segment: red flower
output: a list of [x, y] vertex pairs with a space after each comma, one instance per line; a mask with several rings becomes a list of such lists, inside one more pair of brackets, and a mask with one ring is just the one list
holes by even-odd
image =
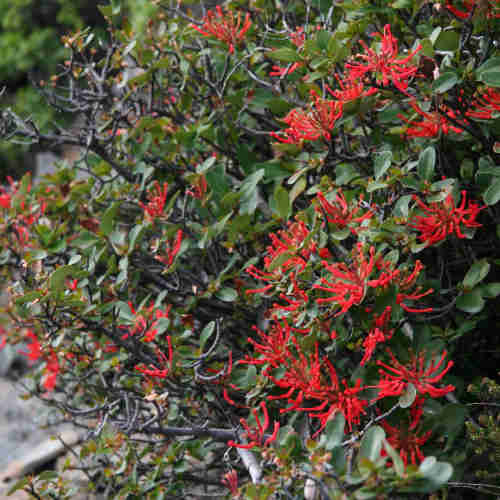
[[495, 112], [500, 112], [500, 91], [492, 88], [487, 88], [484, 92], [479, 94], [476, 99], [471, 102], [469, 108], [465, 114], [469, 117], [479, 119], [492, 119]]
[[163, 216], [163, 212], [165, 205], [168, 186], [168, 183], [164, 183], [162, 188], [157, 180], [155, 181], [154, 190], [152, 190], [148, 193], [148, 197], [149, 201], [147, 205], [139, 201], [139, 205], [143, 208], [145, 217], [151, 221], [154, 221], [155, 218]]
[[[399, 454], [405, 465], [408, 465], [408, 461], [415, 465], [424, 460], [424, 456], [420, 448], [429, 438], [433, 431], [428, 431], [421, 435], [418, 434], [417, 427], [419, 427], [424, 399], [417, 397], [410, 410], [410, 419], [406, 422], [399, 420], [397, 427], [391, 425], [385, 420], [379, 422], [386, 432], [386, 438], [388, 442]], [[381, 455], [386, 455], [385, 449]]]
[[[267, 252], [264, 258], [264, 266], [267, 271], [263, 271], [252, 265], [247, 268], [246, 272], [256, 279], [271, 283], [260, 289], [247, 290], [246, 294], [257, 293], [262, 293], [268, 291], [274, 286], [271, 282], [281, 281], [283, 274], [291, 270], [294, 276], [304, 270], [311, 255], [316, 249], [316, 244], [312, 241], [306, 241], [310, 233], [303, 221], [299, 221], [293, 222], [289, 221], [287, 230], [281, 230], [276, 234], [270, 233], [271, 244], [267, 248]], [[288, 256], [278, 268], [270, 272], [268, 270], [272, 267], [273, 261], [285, 254]]]
[[462, 191], [462, 200], [459, 206], [455, 206], [455, 202], [451, 193], [447, 196], [445, 200], [440, 202], [433, 202], [428, 205], [424, 204], [415, 194], [414, 198], [418, 206], [425, 214], [413, 216], [409, 222], [408, 226], [414, 228], [422, 234], [418, 238], [429, 246], [444, 240], [450, 234], [455, 233], [458, 238], [466, 238], [462, 232], [461, 226], [472, 228], [482, 227], [476, 220], [478, 213], [486, 207], [470, 200], [466, 209], [466, 190]]
[[391, 81], [395, 87], [407, 95], [408, 79], [416, 74], [418, 70], [417, 66], [408, 63], [421, 48], [420, 44], [414, 51], [402, 59], [397, 59], [398, 55], [398, 43], [391, 33], [391, 26], [388, 24], [384, 26], [384, 34], [376, 33], [371, 35], [381, 37], [381, 49], [379, 53], [369, 48], [363, 41], [359, 41], [365, 50], [366, 54], [358, 54], [354, 57], [362, 60], [363, 62], [356, 62], [346, 63], [345, 68], [349, 71], [348, 76], [348, 80], [355, 81], [361, 81], [367, 73], [375, 73], [377, 82], [386, 87]]
[[179, 251], [182, 243], [183, 233], [180, 228], [177, 232], [175, 241], [172, 243], [167, 241], [165, 250], [166, 256], [155, 256], [155, 259], [163, 263], [168, 267], [170, 267]]
[[31, 339], [31, 343], [27, 345], [28, 352], [21, 351], [20, 354], [27, 356], [30, 361], [33, 362], [41, 358], [42, 356], [42, 351], [41, 346], [35, 334], [32, 330], [28, 330], [25, 336]]
[[497, 11], [500, 9], [500, 4], [499, 0], [488, 0], [479, 2], [476, 0], [462, 0], [463, 7], [465, 10], [465, 12], [458, 9], [452, 5], [450, 1], [447, 1], [445, 7], [452, 13], [457, 17], [461, 19], [467, 19], [473, 14], [474, 10], [478, 10], [485, 5], [487, 10], [487, 18], [500, 18], [500, 12]]
[[156, 354], [159, 362], [160, 368], [152, 365], [148, 368], [143, 365], [139, 365], [135, 366], [135, 370], [139, 371], [145, 375], [156, 378], [166, 378], [173, 368], [173, 350], [170, 336], [167, 336], [168, 352], [168, 359], [165, 355], [160, 349], [157, 349]]
[[375, 262], [374, 258], [375, 252], [374, 246], [369, 248], [369, 260], [367, 260], [363, 250], [363, 245], [359, 242], [353, 250], [352, 262], [349, 266], [345, 262], [330, 264], [324, 260], [322, 264], [331, 274], [332, 280], [330, 281], [325, 278], [321, 278], [322, 285], [313, 285], [313, 288], [334, 294], [331, 297], [315, 299], [318, 304], [335, 302], [342, 308], [334, 315], [337, 316], [344, 313], [354, 305], [359, 305], [365, 297], [368, 286], [375, 287], [380, 285], [380, 279], [367, 281], [374, 268]]
[[221, 7], [218, 5], [215, 12], [209, 10], [203, 19], [204, 25], [200, 28], [193, 24], [190, 26], [203, 35], [208, 37], [212, 36], [228, 45], [230, 54], [234, 54], [234, 46], [243, 40], [246, 33], [252, 24], [248, 12], [242, 25], [240, 11], [236, 18], [232, 11], [223, 12]]
[[[375, 213], [371, 210], [367, 211], [366, 213], [360, 216], [356, 217], [360, 209], [362, 198], [362, 196], [359, 201], [353, 208], [350, 208], [346, 201], [341, 189], [339, 189], [335, 195], [333, 202], [329, 202], [321, 192], [317, 193], [317, 198], [326, 215], [327, 220], [341, 229], [353, 223], [359, 224], [365, 220], [370, 219]], [[357, 230], [353, 228], [349, 228], [353, 234], [357, 234]], [[321, 211], [317, 208], [316, 210], [321, 213]]]
[[237, 497], [239, 496], [238, 489], [238, 478], [237, 471], [233, 469], [232, 470], [224, 475], [222, 481], [221, 479], [222, 484], [228, 488], [230, 492], [233, 497]]
[[456, 112], [443, 105], [439, 108], [446, 116], [436, 111], [434, 112], [426, 112], [419, 108], [415, 101], [411, 101], [410, 106], [425, 119], [419, 122], [409, 120], [399, 113], [398, 117], [411, 126], [406, 131], [406, 136], [419, 137], [437, 137], [441, 132], [444, 134], [448, 134], [450, 130], [458, 134], [462, 133], [463, 129], [453, 125], [451, 123], [446, 117], [447, 116], [453, 119], [457, 119]]
[[296, 62], [291, 64], [286, 67], [282, 67], [277, 65], [273, 65], [271, 69], [273, 71], [269, 72], [269, 76], [278, 76], [280, 77], [292, 74], [295, 70], [303, 65], [301, 62]]
[[263, 412], [264, 417], [264, 421], [262, 424], [257, 414], [257, 410], [253, 407], [252, 411], [257, 426], [253, 428], [250, 427], [245, 419], [240, 419], [240, 423], [246, 431], [244, 436], [249, 443], [239, 444], [232, 440], [228, 441], [228, 446], [244, 449], [250, 449], [256, 446], [260, 447], [263, 446], [267, 446], [276, 439], [280, 426], [279, 422], [275, 421], [274, 426], [273, 433], [266, 438], [265, 432], [269, 426], [269, 417], [267, 408], [265, 402], [261, 402], [260, 406]]
[[53, 350], [46, 361], [46, 366], [45, 368], [48, 373], [45, 378], [43, 384], [44, 388], [48, 391], [52, 391], [55, 387], [56, 382], [60, 369], [60, 367], [56, 353]]
[[412, 355], [411, 361], [406, 365], [402, 365], [394, 356], [391, 350], [387, 349], [392, 362], [392, 367], [381, 361], [377, 361], [377, 365], [381, 366], [379, 373], [383, 378], [376, 387], [380, 390], [377, 399], [381, 399], [387, 396], [399, 396], [405, 391], [409, 384], [413, 385], [420, 395], [428, 394], [433, 398], [442, 396], [452, 391], [456, 388], [450, 384], [439, 389], [433, 385], [440, 381], [453, 365], [453, 361], [449, 361], [447, 365], [441, 371], [441, 366], [448, 352], [444, 351], [437, 362], [435, 356], [426, 364], [425, 356], [423, 352], [418, 356]]
[[345, 81], [342, 81], [338, 74], [334, 74], [342, 90], [333, 90], [326, 86], [329, 93], [334, 97], [345, 104], [345, 103], [356, 100], [356, 99], [370, 96], [377, 93], [379, 89], [373, 88], [369, 88], [365, 89], [364, 83], [346, 79]]
[[190, 189], [186, 191], [186, 194], [194, 198], [198, 199], [202, 199], [205, 195], [207, 191], [207, 183], [206, 179], [204, 175], [199, 175], [196, 179], [194, 183], [192, 183], [192, 190]]
[[296, 109], [291, 110], [283, 120], [289, 127], [279, 133], [271, 132], [272, 136], [281, 142], [292, 144], [298, 144], [303, 140], [315, 141], [322, 137], [328, 141], [332, 138], [330, 133], [333, 129], [337, 120], [342, 116], [342, 102], [338, 101], [331, 101], [321, 98], [315, 91], [311, 90], [311, 95], [313, 99], [307, 111]]
[[392, 337], [394, 330], [387, 328], [391, 318], [392, 307], [388, 305], [382, 314], [373, 316], [373, 325], [363, 343], [365, 351], [362, 359], [359, 365], [363, 366], [366, 362], [370, 360], [378, 343], [384, 342]]
[[435, 290], [429, 289], [424, 292], [421, 292], [422, 287], [418, 286], [412, 291], [409, 291], [415, 284], [419, 274], [423, 267], [422, 263], [417, 259], [413, 272], [406, 276], [400, 274], [398, 282], [399, 290], [397, 294], [396, 301], [399, 306], [407, 312], [414, 313], [419, 313], [432, 312], [433, 308], [422, 308], [418, 309], [412, 308], [405, 304], [404, 301], [409, 300], [413, 301], [418, 300], [430, 294]]

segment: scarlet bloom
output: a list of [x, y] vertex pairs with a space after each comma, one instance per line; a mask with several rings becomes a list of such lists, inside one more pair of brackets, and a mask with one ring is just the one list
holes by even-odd
[[241, 12], [235, 17], [232, 11], [223, 12], [221, 7], [218, 5], [215, 12], [209, 10], [203, 20], [203, 24], [202, 28], [192, 24], [191, 27], [203, 35], [208, 37], [212, 36], [228, 45], [230, 54], [234, 54], [234, 47], [243, 40], [246, 33], [252, 25], [249, 14], [247, 13], [243, 22], [241, 18]]
[[486, 88], [483, 92], [478, 95], [477, 98], [472, 101], [469, 108], [465, 113], [469, 118], [484, 119], [492, 119], [495, 112], [500, 112], [500, 91], [493, 88]]
[[405, 422], [399, 421], [397, 426], [392, 426], [385, 420], [380, 422], [386, 433], [386, 438], [389, 443], [395, 450], [399, 451], [400, 456], [406, 466], [410, 462], [415, 465], [424, 460], [425, 457], [421, 451], [421, 447], [429, 438], [433, 431], [428, 431], [421, 435], [418, 434], [417, 426], [419, 427], [422, 410], [423, 398], [416, 398], [410, 410], [410, 422]]
[[168, 183], [164, 182], [163, 187], [161, 187], [158, 181], [156, 181], [154, 186], [154, 190], [151, 190], [148, 194], [148, 198], [149, 202], [146, 204], [139, 202], [139, 204], [144, 210], [145, 217], [151, 221], [154, 221], [155, 218], [163, 216], [164, 207], [165, 207], [167, 191], [168, 187]]
[[356, 99], [370, 96], [377, 93], [378, 89], [369, 87], [365, 89], [365, 86], [363, 82], [359, 82], [354, 80], [344, 79], [344, 81], [340, 78], [338, 74], [334, 74], [340, 86], [341, 90], [333, 90], [327, 86], [326, 87], [330, 94], [337, 99], [345, 104], [345, 103], [356, 100]]
[[365, 351], [362, 359], [359, 365], [363, 366], [366, 362], [370, 360], [378, 343], [384, 342], [392, 337], [394, 330], [389, 328], [388, 327], [391, 317], [392, 308], [388, 305], [382, 314], [373, 316], [373, 325], [363, 343]]
[[453, 361], [449, 361], [447, 365], [442, 368], [447, 352], [443, 352], [439, 360], [432, 356], [430, 361], [426, 362], [425, 353], [420, 353], [418, 357], [413, 354], [409, 363], [405, 365], [401, 364], [394, 356], [391, 350], [387, 349], [392, 362], [391, 366], [381, 361], [377, 361], [377, 365], [381, 366], [378, 373], [383, 377], [378, 385], [379, 393], [376, 399], [381, 399], [387, 396], [399, 396], [405, 391], [409, 384], [413, 385], [420, 395], [429, 394], [432, 398], [441, 397], [448, 393], [453, 391], [455, 387], [451, 385], [439, 388], [434, 385], [441, 380], [454, 364]]
[[322, 285], [313, 285], [313, 288], [334, 294], [329, 297], [316, 299], [317, 304], [321, 304], [333, 302], [339, 305], [342, 308], [334, 315], [337, 316], [346, 312], [354, 305], [359, 305], [363, 300], [369, 287], [375, 288], [379, 286], [385, 286], [392, 278], [397, 271], [386, 274], [382, 273], [379, 278], [368, 280], [374, 269], [375, 263], [375, 248], [370, 246], [369, 253], [369, 260], [365, 254], [362, 243], [358, 243], [353, 250], [352, 257], [352, 261], [349, 265], [343, 262], [331, 264], [323, 260], [322, 265], [331, 273], [331, 281], [325, 278], [321, 278]]
[[230, 492], [233, 497], [237, 497], [239, 496], [238, 489], [238, 478], [237, 471], [233, 469], [231, 471], [225, 474], [224, 475], [222, 481], [221, 479], [222, 484], [228, 488]]
[[35, 334], [32, 330], [28, 330], [25, 336], [31, 339], [31, 343], [27, 345], [28, 352], [21, 351], [20, 354], [27, 356], [30, 361], [33, 362], [41, 358], [43, 354], [42, 351], [41, 346]]
[[[457, 17], [461, 19], [468, 19], [473, 13], [475, 9], [480, 10], [484, 5], [486, 8], [488, 18], [500, 18], [500, 0], [485, 0], [480, 1], [474, 0], [462, 0], [462, 4], [465, 11], [460, 10], [452, 5], [452, 2], [448, 1], [446, 2], [445, 7], [453, 14]], [[484, 10], [483, 13], [484, 16]]]
[[[277, 282], [281, 280], [284, 274], [291, 270], [294, 276], [304, 270], [311, 255], [316, 249], [316, 244], [312, 241], [306, 241], [310, 232], [303, 221], [290, 222], [289, 220], [287, 230], [282, 230], [277, 233], [270, 233], [271, 244], [267, 248], [267, 252], [264, 258], [264, 263], [265, 271], [260, 270], [256, 266], [252, 265], [247, 268], [246, 272], [256, 279], [270, 283], [264, 287], [259, 289], [247, 290], [246, 294], [266, 292], [274, 287], [273, 282]], [[278, 268], [271, 271], [273, 261], [285, 254], [288, 256]]]
[[260, 405], [264, 418], [264, 422], [261, 421], [255, 408], [251, 409], [256, 423], [255, 427], [251, 428], [245, 419], [240, 419], [241, 424], [245, 430], [244, 436], [248, 443], [241, 444], [231, 440], [228, 442], [228, 446], [244, 449], [250, 449], [256, 446], [260, 447], [263, 446], [267, 446], [276, 439], [280, 426], [279, 422], [275, 421], [273, 432], [270, 436], [266, 436], [265, 433], [269, 426], [269, 414], [264, 400]]
[[[462, 133], [463, 129], [454, 125], [445, 117], [447, 116], [455, 120], [457, 119], [457, 115], [455, 111], [443, 105], [440, 107], [441, 113], [437, 111], [433, 112], [426, 112], [419, 108], [416, 102], [412, 101], [410, 104], [417, 114], [424, 118], [419, 122], [415, 121], [411, 121], [399, 113], [398, 117], [411, 126], [406, 129], [406, 136], [419, 137], [437, 137], [440, 133], [447, 134], [452, 131], [458, 134]], [[460, 122], [465, 125], [464, 121]]]
[[[317, 193], [317, 198], [326, 215], [328, 222], [336, 225], [339, 229], [343, 229], [353, 223], [359, 224], [365, 220], [370, 219], [374, 214], [373, 210], [369, 210], [362, 215], [356, 217], [359, 211], [362, 200], [362, 196], [356, 206], [350, 208], [341, 189], [339, 189], [335, 195], [334, 201], [330, 202], [326, 199], [322, 192]], [[351, 227], [350, 229], [353, 234], [357, 234], [357, 230]], [[315, 209], [320, 212], [319, 208]]]
[[377, 33], [371, 35], [381, 37], [381, 48], [379, 53], [370, 48], [361, 39], [360, 43], [365, 50], [365, 54], [358, 54], [353, 57], [361, 60], [361, 62], [354, 62], [346, 63], [345, 67], [348, 71], [348, 79], [352, 81], [361, 81], [367, 73], [375, 74], [376, 81], [384, 86], [388, 86], [391, 82], [400, 91], [408, 95], [406, 91], [409, 78], [416, 75], [418, 67], [409, 63], [416, 53], [421, 50], [421, 45], [405, 57], [401, 59], [397, 59], [398, 55], [398, 40], [392, 36], [390, 24], [385, 25], [383, 34]]
[[415, 195], [414, 198], [419, 208], [423, 211], [425, 215], [416, 215], [412, 217], [408, 225], [421, 233], [419, 238], [422, 242], [426, 242], [428, 246], [435, 244], [443, 240], [450, 234], [455, 233], [458, 238], [466, 238], [462, 231], [462, 226], [473, 228], [481, 227], [482, 225], [476, 221], [479, 212], [486, 207], [470, 200], [466, 208], [466, 197], [467, 193], [464, 189], [461, 193], [462, 197], [460, 205], [456, 207], [452, 194], [448, 194], [445, 200], [440, 202], [433, 202], [427, 205], [423, 202]]
[[181, 246], [183, 236], [183, 232], [180, 228], [176, 234], [175, 240], [173, 243], [167, 241], [165, 251], [166, 256], [155, 256], [155, 259], [166, 265], [164, 266], [170, 267], [179, 251]]
[[[292, 74], [295, 70], [304, 64], [300, 62], [295, 62], [285, 67], [281, 67], [277, 65], [272, 65], [272, 70], [269, 74], [269, 76], [278, 76], [280, 77]], [[296, 31], [290, 33], [289, 37], [291, 41], [297, 48], [301, 48], [305, 41], [305, 33], [303, 27], [299, 27]]]
[[291, 110], [283, 120], [289, 127], [279, 133], [271, 132], [271, 135], [280, 142], [292, 144], [299, 144], [302, 140], [315, 141], [322, 137], [329, 141], [331, 138], [331, 134], [336, 122], [342, 115], [343, 107], [342, 102], [323, 99], [313, 90], [311, 90], [312, 101], [310, 103], [307, 110], [295, 109]]
[[43, 383], [44, 388], [48, 390], [48, 391], [52, 391], [55, 387], [58, 374], [59, 374], [60, 368], [59, 362], [56, 354], [53, 350], [46, 361], [46, 365], [45, 369], [47, 373]]
[[168, 359], [165, 355], [160, 349], [156, 349], [156, 353], [160, 368], [156, 366], [151, 364], [148, 368], [143, 365], [139, 365], [135, 366], [135, 369], [140, 372], [144, 375], [149, 376], [155, 378], [166, 378], [172, 370], [173, 366], [173, 350], [170, 336], [167, 336], [168, 352]]

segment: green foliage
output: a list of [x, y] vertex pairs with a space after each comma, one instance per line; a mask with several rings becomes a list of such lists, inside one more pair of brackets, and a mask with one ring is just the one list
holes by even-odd
[[[7, 311], [13, 322], [5, 341], [25, 340], [34, 365], [32, 395], [42, 394], [64, 417], [89, 430], [79, 458], [81, 468], [93, 471], [88, 489], [105, 489], [110, 498], [157, 498], [202, 495], [260, 498], [437, 498], [468, 499], [469, 489], [498, 492], [497, 349], [499, 277], [499, 134], [500, 96], [496, 79], [499, 54], [493, 41], [500, 30], [494, 4], [486, 3], [465, 13], [450, 4], [377, 1], [340, 2], [232, 2], [206, 15], [172, 2], [140, 3], [142, 15], [129, 17], [117, 1], [99, 8], [110, 28], [107, 32], [83, 29], [78, 4], [58, 10], [60, 24], [70, 23], [78, 32], [63, 37], [66, 62], [43, 88], [55, 109], [84, 118], [78, 131], [36, 126], [24, 112], [4, 109], [1, 136], [12, 141], [81, 147], [81, 158], [32, 185], [29, 174], [0, 190], [0, 260], [3, 275], [12, 281]], [[72, 492], [51, 473], [13, 485], [42, 497], [71, 498]], [[23, 28], [22, 13], [13, 9], [6, 16], [8, 26]]]

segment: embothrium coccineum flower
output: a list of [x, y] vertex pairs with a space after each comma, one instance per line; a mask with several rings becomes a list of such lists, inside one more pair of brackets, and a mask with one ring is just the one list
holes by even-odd
[[397, 451], [406, 466], [410, 461], [414, 466], [423, 461], [425, 457], [422, 452], [421, 448], [430, 437], [433, 431], [428, 431], [421, 434], [420, 428], [420, 424], [424, 399], [417, 397], [410, 410], [410, 416], [409, 421], [405, 422], [400, 420], [397, 426], [390, 425], [387, 420], [382, 420], [380, 423], [386, 433], [386, 438], [390, 445]]
[[483, 226], [475, 220], [482, 209], [486, 208], [473, 201], [469, 201], [466, 207], [467, 192], [464, 189], [461, 193], [462, 197], [460, 205], [456, 206], [452, 195], [450, 192], [444, 201], [437, 202], [433, 202], [427, 205], [423, 202], [415, 195], [414, 199], [419, 207], [425, 215], [415, 215], [409, 221], [408, 226], [415, 229], [421, 233], [419, 238], [422, 242], [426, 242], [427, 246], [435, 244], [443, 240], [450, 234], [454, 234], [459, 238], [466, 238], [462, 231], [462, 227], [475, 228]]
[[412, 121], [400, 114], [397, 116], [409, 125], [405, 133], [407, 137], [436, 137], [441, 133], [447, 135], [452, 131], [458, 134], [463, 133], [463, 129], [451, 122], [447, 117], [451, 118], [456, 122], [466, 124], [465, 121], [458, 120], [457, 113], [453, 110], [443, 105], [440, 107], [441, 113], [439, 111], [427, 112], [422, 110], [415, 101], [411, 101], [410, 105], [423, 119], [419, 121]]
[[399, 396], [405, 391], [410, 383], [414, 386], [418, 394], [422, 395], [429, 394], [432, 398], [440, 397], [455, 390], [454, 385], [448, 385], [440, 388], [435, 386], [451, 368], [454, 363], [450, 360], [445, 367], [442, 366], [448, 352], [444, 351], [438, 361], [434, 355], [428, 362], [423, 352], [418, 355], [412, 354], [410, 361], [405, 366], [397, 360], [391, 350], [387, 349], [391, 361], [390, 365], [379, 360], [376, 365], [380, 366], [379, 373], [382, 377], [378, 385], [374, 387], [379, 388], [379, 393], [376, 399], [381, 399], [388, 396]]
[[329, 223], [336, 225], [340, 230], [348, 226], [353, 234], [357, 234], [359, 229], [351, 227], [351, 223], [360, 224], [365, 220], [372, 218], [374, 214], [373, 210], [367, 210], [363, 215], [358, 215], [362, 199], [360, 198], [359, 202], [352, 207], [349, 206], [341, 189], [339, 189], [335, 195], [335, 197], [331, 202], [327, 200], [322, 192], [318, 192], [317, 196], [321, 209], [318, 207], [315, 208], [319, 213], [323, 209]]
[[469, 19], [474, 12], [478, 12], [484, 16], [485, 10], [488, 18], [500, 18], [500, 0], [461, 0], [462, 7], [465, 11], [454, 6], [452, 2], [448, 0], [445, 5], [446, 9], [460, 19], [464, 20]]
[[245, 430], [244, 436], [248, 443], [237, 443], [233, 440], [228, 441], [228, 446], [244, 449], [250, 449], [256, 446], [260, 447], [263, 446], [267, 446], [274, 441], [275, 441], [280, 427], [279, 422], [275, 421], [273, 431], [271, 435], [266, 437], [265, 432], [269, 427], [270, 424], [268, 410], [264, 401], [260, 403], [260, 407], [263, 413], [264, 420], [262, 423], [255, 408], [252, 409], [252, 413], [254, 417], [256, 424], [252, 429], [244, 418], [240, 419], [240, 423]]
[[343, 108], [342, 102], [337, 100], [328, 100], [321, 97], [313, 90], [311, 90], [311, 100], [307, 110], [297, 109], [291, 110], [286, 117], [282, 119], [289, 127], [279, 132], [271, 132], [271, 136], [283, 143], [296, 144], [300, 144], [302, 140], [313, 141], [323, 138], [328, 141], [331, 139], [331, 133], [334, 128], [336, 121], [342, 116]]
[[243, 40], [252, 23], [249, 14], [247, 13], [242, 23], [241, 12], [236, 15], [231, 11], [224, 12], [220, 6], [216, 6], [216, 12], [209, 10], [203, 20], [203, 24], [201, 28], [193, 24], [190, 26], [203, 35], [209, 37], [213, 37], [227, 44], [231, 54], [233, 54], [235, 46]]
[[383, 34], [377, 33], [371, 34], [381, 38], [381, 46], [378, 52], [368, 47], [364, 41], [359, 42], [365, 50], [365, 54], [359, 54], [355, 55], [351, 62], [346, 63], [345, 67], [348, 72], [347, 78], [352, 81], [362, 81], [366, 74], [372, 74], [375, 76], [377, 83], [381, 83], [385, 87], [391, 83], [399, 90], [407, 95], [408, 80], [417, 74], [418, 70], [418, 66], [410, 64], [411, 59], [421, 50], [421, 44], [404, 58], [398, 59], [398, 42], [391, 32], [391, 26], [388, 24], [384, 26]]
[[154, 188], [148, 194], [148, 203], [139, 202], [139, 205], [143, 208], [145, 217], [149, 220], [153, 222], [156, 217], [162, 217], [165, 206], [168, 187], [168, 183], [165, 182], [162, 187], [157, 180], [154, 185]]

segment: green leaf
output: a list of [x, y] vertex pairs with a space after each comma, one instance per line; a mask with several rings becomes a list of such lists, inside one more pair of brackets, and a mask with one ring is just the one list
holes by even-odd
[[374, 168], [375, 180], [377, 180], [390, 168], [392, 159], [392, 151], [383, 151], [375, 154]]
[[433, 82], [431, 87], [433, 92], [438, 93], [443, 93], [449, 90], [454, 87], [459, 80], [458, 75], [454, 72], [448, 71], [443, 73]]
[[406, 195], [399, 198], [394, 207], [393, 211], [393, 215], [396, 217], [400, 217], [407, 218], [409, 213], [409, 204], [412, 199], [412, 195]]
[[387, 453], [391, 457], [393, 464], [394, 468], [398, 477], [403, 477], [405, 470], [404, 463], [399, 454], [389, 443], [387, 440], [384, 440], [384, 447]]
[[104, 213], [101, 222], [100, 226], [100, 230], [106, 237], [113, 231], [114, 225], [116, 221], [116, 216], [118, 212], [119, 207], [119, 203], [115, 201]]
[[459, 46], [460, 34], [456, 31], [447, 29], [449, 30], [443, 30], [439, 35], [434, 46], [435, 49], [441, 51], [453, 52], [457, 50]]
[[201, 333], [200, 338], [200, 347], [203, 351], [203, 349], [207, 341], [213, 333], [215, 329], [215, 321], [211, 321], [204, 327]]
[[489, 59], [478, 68], [477, 67], [476, 73], [479, 75], [484, 72], [494, 70], [498, 70], [499, 67], [500, 69], [500, 57], [494, 57]]
[[481, 287], [481, 293], [484, 298], [496, 298], [499, 294], [500, 296], [500, 284], [499, 282], [495, 282], [493, 283], [489, 283]]
[[432, 178], [434, 173], [436, 157], [436, 153], [433, 146], [429, 146], [420, 154], [417, 167], [417, 172], [420, 177], [424, 180], [430, 181]]
[[243, 182], [240, 187], [239, 191], [241, 195], [240, 206], [239, 214], [244, 214], [246, 213], [253, 214], [256, 208], [258, 200], [257, 185], [262, 178], [264, 177], [265, 171], [264, 169], [260, 169], [255, 172], [247, 177]]
[[456, 304], [457, 308], [465, 312], [472, 314], [478, 313], [483, 309], [485, 302], [481, 295], [480, 290], [476, 288], [469, 292], [466, 292], [459, 297], [458, 298]]
[[290, 212], [290, 201], [288, 192], [282, 185], [277, 185], [277, 186], [274, 192], [274, 197], [276, 208], [278, 214], [282, 219], [287, 220], [289, 216]]
[[487, 275], [490, 269], [490, 265], [486, 259], [481, 259], [481, 260], [474, 262], [466, 274], [463, 281], [463, 286], [469, 290], [473, 288], [484, 279]]
[[413, 384], [409, 383], [406, 389], [403, 393], [399, 398], [399, 404], [401, 408], [408, 408], [412, 405], [415, 400], [417, 392], [415, 387]]
[[479, 77], [480, 81], [481, 81], [487, 85], [494, 87], [500, 87], [500, 71], [498, 68], [494, 70], [486, 71], [482, 72]]
[[322, 435], [322, 442], [324, 438], [325, 444], [325, 449], [329, 451], [336, 447], [340, 445], [344, 437], [345, 421], [345, 417], [341, 412], [337, 412], [337, 413], [333, 419], [329, 420]]
[[347, 184], [352, 180], [360, 175], [358, 171], [350, 164], [343, 163], [336, 166], [335, 170], [336, 176], [336, 184], [340, 186]]
[[493, 182], [486, 190], [483, 194], [483, 198], [484, 202], [488, 205], [493, 205], [500, 201], [500, 178], [496, 178]]
[[362, 438], [359, 454], [358, 457], [358, 464], [361, 459], [365, 458], [372, 462], [374, 462], [379, 458], [385, 436], [385, 432], [383, 428], [379, 426], [371, 426]]
[[51, 275], [49, 279], [49, 287], [51, 291], [59, 291], [66, 287], [65, 280], [69, 277], [73, 275], [78, 268], [74, 265], [64, 265], [56, 269]]
[[388, 186], [388, 184], [384, 182], [370, 181], [372, 182], [369, 182], [367, 187], [366, 190], [369, 194], [370, 193], [377, 190], [382, 189]]
[[446, 484], [453, 474], [453, 468], [449, 463], [436, 461], [435, 457], [426, 457], [419, 467], [418, 472], [425, 478], [426, 484], [418, 491], [425, 492], [431, 492], [436, 490]]
[[238, 293], [232, 288], [226, 287], [222, 288], [216, 292], [215, 296], [220, 300], [224, 301], [225, 302], [234, 302], [238, 297]]
[[15, 492], [22, 489], [29, 484], [32, 479], [32, 478], [28, 476], [21, 479], [15, 482], [13, 486], [8, 490], [7, 495], [8, 496], [12, 495]]
[[284, 48], [279, 48], [267, 53], [268, 57], [284, 62], [300, 62], [301, 58], [297, 50], [289, 48], [283, 47]]

